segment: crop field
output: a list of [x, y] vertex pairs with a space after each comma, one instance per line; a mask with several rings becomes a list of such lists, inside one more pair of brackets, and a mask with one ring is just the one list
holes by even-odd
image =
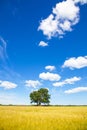
[[44, 107], [27, 106], [0, 106], [0, 130], [87, 130], [87, 106], [62, 106], [56, 107], [52, 106], [46, 107], [42, 106]]

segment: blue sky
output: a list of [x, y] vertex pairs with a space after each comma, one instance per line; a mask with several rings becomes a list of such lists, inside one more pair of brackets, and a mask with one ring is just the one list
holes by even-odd
[[46, 1], [42, 0], [37, 0], [37, 4], [34, 0], [4, 0], [0, 2], [0, 104], [30, 104], [29, 93], [33, 91], [43, 87], [48, 88], [51, 95], [51, 104], [62, 104], [87, 105], [87, 47], [87, 0], [64, 0], [66, 1], [59, 0], [55, 0], [51, 1], [47, 0]]

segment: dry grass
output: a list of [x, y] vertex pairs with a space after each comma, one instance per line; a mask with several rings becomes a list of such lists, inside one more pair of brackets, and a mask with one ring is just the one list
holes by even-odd
[[37, 107], [19, 106], [0, 106], [0, 130], [87, 130], [87, 107], [54, 107]]

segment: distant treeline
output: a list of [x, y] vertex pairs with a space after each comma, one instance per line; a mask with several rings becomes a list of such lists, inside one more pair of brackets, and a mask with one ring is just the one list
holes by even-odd
[[[71, 107], [74, 106], [72, 107], [79, 106], [87, 106], [87, 105], [41, 105], [43, 108], [44, 106], [51, 107], [49, 106], [54, 107]], [[23, 104], [19, 105], [9, 104], [0, 104], [0, 106], [34, 106], [38, 107], [35, 105], [21, 105]]]

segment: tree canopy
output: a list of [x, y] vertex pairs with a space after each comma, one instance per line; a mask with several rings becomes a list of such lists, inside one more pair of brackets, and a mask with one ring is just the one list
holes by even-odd
[[37, 105], [46, 104], [44, 105], [49, 105], [50, 101], [50, 95], [48, 89], [44, 88], [40, 88], [39, 90], [31, 92], [30, 95], [31, 104], [32, 103], [36, 103]]

